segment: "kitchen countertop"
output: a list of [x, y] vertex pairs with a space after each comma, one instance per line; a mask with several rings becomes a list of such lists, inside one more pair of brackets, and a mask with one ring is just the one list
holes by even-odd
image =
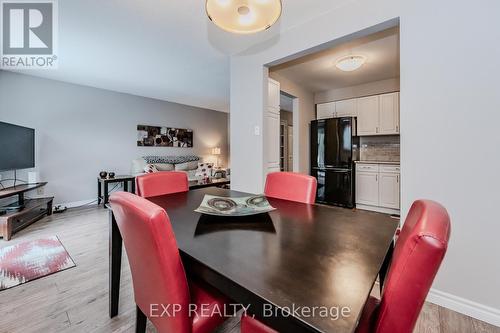
[[364, 164], [385, 164], [396, 165], [400, 165], [400, 162], [398, 161], [368, 161], [365, 160], [361, 161], [354, 161], [355, 163]]

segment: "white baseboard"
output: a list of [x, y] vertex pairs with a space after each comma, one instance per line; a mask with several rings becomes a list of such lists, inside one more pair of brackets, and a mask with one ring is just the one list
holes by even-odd
[[72, 202], [61, 203], [57, 203], [53, 205], [54, 207], [59, 205], [64, 206], [68, 208], [73, 208], [89, 204], [97, 204], [97, 203], [96, 199], [87, 199], [89, 200], [84, 200]]
[[441, 291], [435, 289], [431, 289], [427, 297], [427, 301], [452, 310], [499, 327], [500, 327], [500, 310], [478, 303]]
[[356, 204], [356, 209], [366, 210], [378, 212], [388, 214], [393, 214], [398, 215], [400, 214], [400, 210], [388, 208], [381, 207], [375, 206], [366, 205], [362, 204]]

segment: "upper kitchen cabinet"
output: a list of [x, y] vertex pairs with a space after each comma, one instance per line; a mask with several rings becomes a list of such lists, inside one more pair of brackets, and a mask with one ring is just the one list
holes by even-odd
[[269, 79], [268, 92], [268, 107], [272, 108], [276, 110], [275, 112], [279, 113], [280, 111], [280, 84], [279, 82], [272, 79]]
[[357, 99], [351, 99], [347, 100], [344, 100], [336, 102], [335, 103], [335, 117], [356, 117], [357, 115]]
[[390, 135], [399, 134], [400, 130], [399, 125], [399, 92], [390, 93], [340, 101], [320, 104], [317, 104], [317, 119], [321, 119], [345, 117], [357, 117], [357, 136]]
[[380, 95], [379, 104], [379, 134], [399, 134], [399, 91], [394, 93]]
[[368, 135], [375, 135], [379, 134], [379, 96], [370, 96], [357, 99], [357, 111], [358, 115], [357, 124], [357, 133], [359, 136]]
[[323, 119], [334, 118], [336, 109], [335, 106], [335, 102], [331, 102], [329, 103], [317, 104], [317, 119]]
[[399, 92], [391, 93], [379, 95], [360, 98], [357, 100], [358, 116], [358, 135], [362, 136], [377, 135], [390, 135], [399, 134]]

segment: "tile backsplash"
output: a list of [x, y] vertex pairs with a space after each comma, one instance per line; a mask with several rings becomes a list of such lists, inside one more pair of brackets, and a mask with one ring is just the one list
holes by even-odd
[[400, 137], [396, 135], [397, 136], [364, 136], [360, 137], [360, 160], [367, 161], [381, 161], [400, 162]]

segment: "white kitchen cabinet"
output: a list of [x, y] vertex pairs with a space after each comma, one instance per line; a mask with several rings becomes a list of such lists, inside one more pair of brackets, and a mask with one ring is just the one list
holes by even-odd
[[268, 93], [268, 106], [266, 112], [264, 126], [264, 135], [266, 163], [266, 172], [280, 171], [280, 82], [270, 79], [269, 78]]
[[379, 202], [378, 206], [388, 208], [399, 209], [400, 205], [400, 192], [399, 179], [400, 175], [393, 173], [379, 173]]
[[399, 134], [400, 130], [399, 125], [399, 117], [400, 113], [399, 106], [399, 92], [390, 93], [365, 97], [338, 101], [327, 103], [317, 104], [317, 119], [323, 119], [345, 117], [357, 117], [357, 136], [384, 135], [390, 135]]
[[272, 79], [269, 79], [268, 92], [268, 107], [271, 107], [278, 110], [277, 111], [275, 111], [279, 113], [280, 109], [280, 84], [279, 82]]
[[356, 204], [363, 204], [368, 205], [377, 206], [379, 201], [378, 172], [363, 172], [359, 171], [361, 172], [356, 172]]
[[323, 119], [334, 118], [335, 112], [335, 102], [331, 102], [329, 103], [317, 104], [317, 119]]
[[399, 134], [399, 91], [394, 93], [384, 94], [379, 96], [379, 117], [378, 134]]
[[400, 169], [399, 165], [381, 164], [373, 164], [357, 163], [355, 176], [356, 190], [356, 207], [360, 209], [364, 209], [388, 213], [399, 213], [400, 205]]
[[357, 115], [357, 99], [350, 99], [348, 100], [344, 100], [335, 102], [335, 117], [339, 118], [340, 117], [356, 117]]
[[359, 136], [368, 135], [374, 135], [378, 134], [379, 128], [379, 96], [370, 96], [357, 99], [357, 133]]

